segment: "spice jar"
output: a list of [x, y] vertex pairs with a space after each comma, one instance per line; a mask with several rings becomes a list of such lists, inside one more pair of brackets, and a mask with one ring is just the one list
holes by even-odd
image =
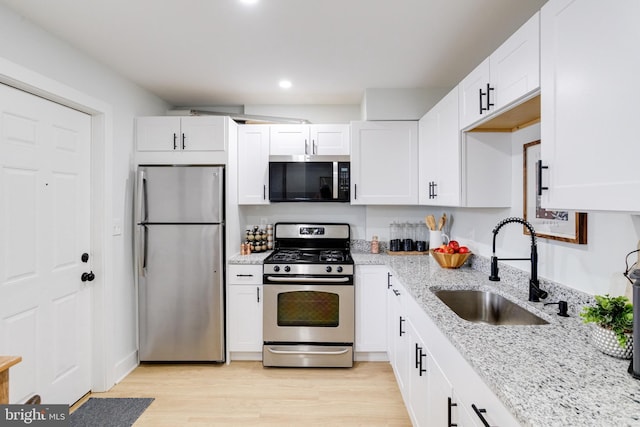
[[377, 234], [372, 237], [371, 246], [371, 253], [374, 254], [378, 254], [379, 252], [379, 242]]

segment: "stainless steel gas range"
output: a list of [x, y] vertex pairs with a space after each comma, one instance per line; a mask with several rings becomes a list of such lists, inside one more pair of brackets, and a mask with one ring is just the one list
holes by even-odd
[[264, 260], [263, 281], [264, 298], [263, 305], [263, 340], [263, 366], [302, 367], [353, 367], [354, 317], [354, 265], [350, 252], [350, 228], [349, 224], [307, 223], [277, 223], [274, 227], [274, 252]]

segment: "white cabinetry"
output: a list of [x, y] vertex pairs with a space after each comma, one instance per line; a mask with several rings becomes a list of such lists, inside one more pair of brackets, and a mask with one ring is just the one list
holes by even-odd
[[243, 125], [238, 127], [238, 203], [242, 205], [256, 205], [269, 203], [268, 193], [269, 143], [269, 125]]
[[270, 126], [270, 155], [349, 155], [350, 151], [350, 132], [349, 125], [320, 124], [316, 125], [274, 125]]
[[400, 283], [392, 275], [388, 295], [388, 340], [391, 363], [405, 403], [413, 424], [417, 426], [447, 426], [449, 421], [463, 427], [484, 425], [480, 419], [479, 412], [489, 425], [510, 426], [519, 426], [518, 422], [489, 388], [484, 383], [472, 368]]
[[419, 203], [423, 205], [433, 205], [456, 206], [460, 205], [460, 173], [461, 169], [460, 152], [460, 135], [458, 117], [458, 86], [432, 108], [419, 122]]
[[387, 313], [388, 317], [387, 331], [388, 335], [389, 357], [398, 385], [406, 404], [409, 391], [408, 378], [409, 378], [410, 354], [410, 339], [407, 334], [407, 315], [405, 311], [405, 306], [404, 299], [408, 297], [404, 288], [391, 274], [389, 278], [390, 286], [387, 293], [388, 297]]
[[542, 97], [541, 154], [543, 165], [549, 168], [543, 172], [543, 185], [550, 188], [542, 194], [542, 206], [554, 209], [640, 211], [640, 175], [637, 170], [640, 153], [637, 125], [637, 107], [640, 96], [640, 56], [637, 52], [640, 38], [640, 2], [633, 0], [606, 2], [595, 0], [551, 0], [541, 8], [541, 83], [544, 93]]
[[431, 109], [419, 122], [419, 156], [420, 160], [419, 171], [419, 203], [424, 205], [483, 207], [507, 207], [511, 205], [511, 169], [512, 157], [511, 136], [507, 133], [460, 132], [458, 124], [458, 88], [455, 88]]
[[460, 127], [464, 129], [523, 98], [539, 89], [540, 85], [540, 22], [539, 13], [536, 13], [489, 57], [460, 82]]
[[138, 151], [224, 151], [226, 147], [226, 117], [201, 116], [193, 117], [158, 116], [156, 117], [137, 117], [136, 122], [136, 139]]
[[418, 127], [416, 121], [397, 121], [391, 122], [382, 121], [378, 122], [352, 122], [351, 129], [352, 144], [351, 159], [351, 204], [373, 205], [378, 204], [414, 205], [418, 203]]
[[228, 328], [228, 344], [232, 359], [249, 359], [260, 360], [262, 352], [263, 341], [262, 332], [263, 319], [262, 294], [262, 265], [230, 265], [228, 271], [229, 284], [228, 289], [228, 306], [227, 310]]
[[386, 354], [387, 350], [387, 294], [388, 272], [385, 266], [372, 265], [370, 266], [356, 266], [355, 282], [356, 304], [355, 356], [357, 360], [387, 360]]

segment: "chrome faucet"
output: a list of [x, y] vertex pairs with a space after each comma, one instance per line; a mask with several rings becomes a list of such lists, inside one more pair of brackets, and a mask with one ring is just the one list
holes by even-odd
[[[537, 266], [538, 258], [535, 232], [531, 224], [522, 218], [515, 217], [511, 217], [503, 220], [498, 223], [493, 230], [493, 241], [491, 263], [491, 272], [489, 280], [494, 281], [500, 281], [498, 265], [498, 260], [529, 260], [531, 263], [531, 274], [529, 284], [529, 301], [535, 302], [539, 302], [540, 298], [545, 299], [549, 294], [545, 291], [540, 289], [537, 274]], [[496, 237], [500, 228], [509, 223], [519, 223], [524, 225], [529, 231], [531, 235], [531, 253], [530, 258], [498, 258], [496, 255]]]

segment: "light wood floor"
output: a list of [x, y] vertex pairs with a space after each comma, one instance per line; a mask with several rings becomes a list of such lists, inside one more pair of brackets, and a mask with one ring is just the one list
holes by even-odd
[[152, 397], [156, 399], [136, 422], [135, 426], [278, 426], [412, 426], [404, 405], [390, 365], [383, 362], [357, 362], [352, 369], [310, 368], [263, 368], [260, 362], [234, 362], [229, 365], [205, 365], [143, 364], [108, 392], [91, 394], [72, 408], [74, 410], [89, 397]]

